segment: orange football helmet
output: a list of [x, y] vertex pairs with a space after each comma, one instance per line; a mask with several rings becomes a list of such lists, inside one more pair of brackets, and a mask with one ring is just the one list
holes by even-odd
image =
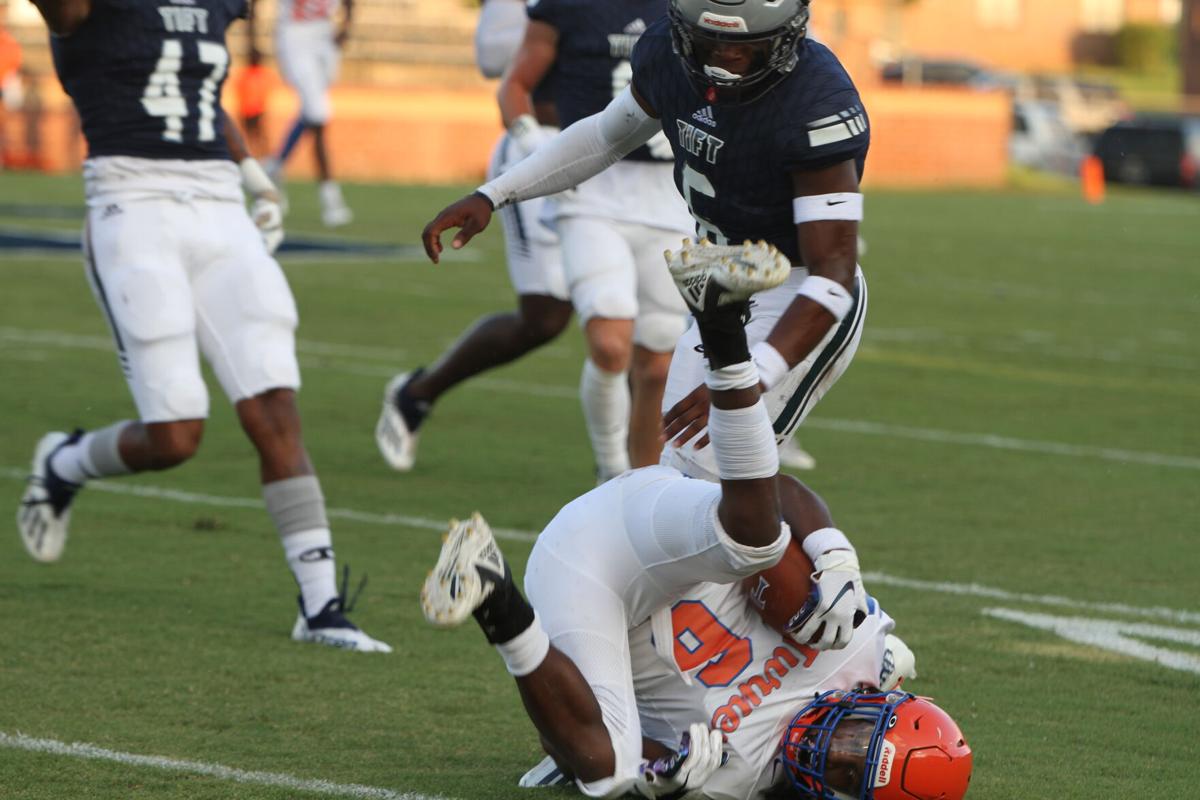
[[967, 790], [972, 770], [972, 752], [955, 721], [929, 699], [898, 691], [887, 693], [832, 691], [819, 696], [795, 716], [784, 733], [781, 756], [787, 775], [802, 797], [824, 800], [962, 800]]

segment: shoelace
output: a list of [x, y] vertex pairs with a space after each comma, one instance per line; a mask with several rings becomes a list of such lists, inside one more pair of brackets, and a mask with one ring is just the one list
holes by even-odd
[[368, 581], [368, 575], [364, 573], [352, 597], [348, 597], [347, 590], [349, 579], [350, 568], [348, 564], [344, 564], [342, 578], [338, 596], [343, 614], [353, 612], [358, 600], [366, 586]]

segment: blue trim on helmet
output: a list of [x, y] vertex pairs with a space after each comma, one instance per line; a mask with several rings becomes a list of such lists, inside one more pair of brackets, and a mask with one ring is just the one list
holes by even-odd
[[847, 795], [839, 795], [825, 785], [824, 777], [829, 748], [834, 733], [840, 723], [849, 718], [875, 720], [863, 771], [862, 786], [856, 800], [873, 800], [874, 780], [878, 770], [884, 735], [890, 726], [896, 707], [914, 698], [914, 694], [898, 691], [884, 693], [835, 690], [819, 695], [793, 718], [785, 731], [781, 749], [781, 758], [788, 778], [802, 797], [823, 800], [836, 800]]

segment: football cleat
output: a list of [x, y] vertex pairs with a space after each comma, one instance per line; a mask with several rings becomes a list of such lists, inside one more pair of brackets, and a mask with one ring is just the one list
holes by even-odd
[[799, 470], [811, 470], [816, 468], [815, 458], [807, 451], [803, 449], [794, 437], [790, 437], [779, 446], [779, 459], [782, 466]]
[[353, 213], [345, 202], [339, 185], [331, 181], [326, 181], [320, 185], [319, 194], [323, 224], [327, 227], [340, 227], [348, 224], [353, 221]]
[[512, 580], [510, 571], [486, 521], [477, 511], [467, 522], [452, 520], [435, 567], [425, 580], [421, 592], [421, 607], [428, 622], [439, 627], [452, 627], [462, 623], [501, 585]]
[[81, 429], [70, 435], [60, 432], [51, 432], [42, 437], [36, 447], [26, 488], [20, 502], [16, 519], [23, 543], [27, 551], [35, 560], [46, 563], [55, 562], [61, 558], [68, 535], [72, 501], [81, 486], [64, 480], [56, 475], [50, 465], [50, 459], [61, 447], [78, 442], [84, 433]]
[[752, 243], [748, 241], [739, 246], [717, 246], [702, 238], [697, 244], [685, 239], [681, 250], [663, 253], [677, 288], [694, 315], [701, 319], [716, 312], [723, 307], [744, 304], [753, 294], [777, 287], [788, 278], [791, 268], [789, 260], [773, 246], [763, 241]]
[[315, 643], [358, 652], [392, 652], [391, 646], [369, 636], [348, 620], [345, 614], [353, 610], [354, 606], [366, 583], [365, 575], [352, 599], [347, 601], [346, 590], [349, 574], [349, 568], [344, 566], [342, 587], [338, 595], [327, 602], [316, 615], [307, 616], [302, 595], [297, 598], [300, 610], [292, 631], [291, 637], [294, 641]]
[[385, 387], [381, 414], [375, 430], [376, 443], [383, 458], [396, 471], [409, 471], [414, 467], [419, 435], [418, 429], [429, 410], [429, 404], [412, 401], [404, 395], [404, 387], [420, 373], [421, 369], [401, 374], [391, 379]]
[[557, 764], [551, 756], [546, 756], [537, 765], [526, 772], [519, 780], [518, 786], [522, 788], [538, 788], [558, 786], [569, 786], [573, 782]]

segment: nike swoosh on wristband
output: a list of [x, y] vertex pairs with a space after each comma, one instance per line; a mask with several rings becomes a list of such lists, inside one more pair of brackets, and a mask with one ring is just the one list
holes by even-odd
[[844, 204], [849, 201], [843, 200], [839, 201], [829, 200], [827, 202], [827, 206], [834, 206]]

